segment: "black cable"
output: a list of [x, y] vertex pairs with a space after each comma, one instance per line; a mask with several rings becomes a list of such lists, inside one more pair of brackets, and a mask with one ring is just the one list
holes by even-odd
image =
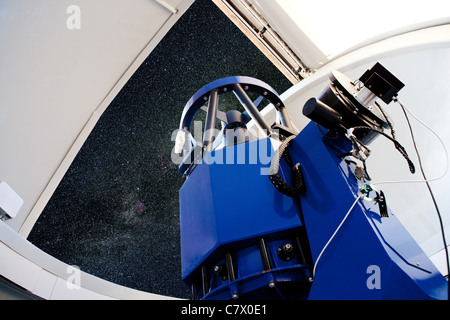
[[410, 159], [404, 147], [395, 139], [391, 137], [382, 131], [375, 128], [369, 127], [362, 126], [358, 127], [355, 127], [351, 128], [355, 131], [356, 130], [365, 130], [370, 131], [368, 130], [374, 131], [382, 135], [387, 138], [393, 142], [395, 147], [406, 160], [408, 164], [411, 173], [415, 174], [415, 167], [413, 163]]
[[379, 109], [383, 115], [385, 119], [387, 124], [388, 124], [389, 128], [390, 129], [392, 138], [396, 140], [396, 133], [393, 125], [383, 108], [375, 101], [375, 104]]
[[[361, 142], [359, 140], [356, 136], [353, 135], [349, 137], [352, 143], [353, 149], [353, 151], [347, 154], [344, 154], [339, 157], [342, 157], [348, 155], [353, 155], [353, 153], [359, 154], [361, 152], [365, 153], [366, 152], [362, 151], [360, 147], [364, 148], [366, 151], [370, 153], [370, 149]], [[366, 180], [370, 181], [372, 180], [368, 172], [366, 164], [366, 161], [360, 158], [358, 159], [362, 161], [363, 167], [363, 173], [364, 177]]]
[[[303, 175], [300, 164], [298, 163], [294, 165], [289, 155], [288, 144], [297, 136], [293, 135], [285, 139], [277, 151], [272, 160], [271, 165], [269, 171], [269, 178], [272, 183], [277, 190], [286, 195], [294, 198], [305, 191], [305, 184]], [[286, 183], [281, 177], [278, 172], [280, 165], [280, 161], [283, 156], [287, 163], [291, 168], [292, 180], [292, 186]]]
[[[450, 267], [449, 258], [446, 240], [445, 235], [444, 227], [441, 214], [435, 198], [431, 188], [427, 179], [423, 168], [421, 159], [415, 140], [414, 134], [408, 117], [405, 108], [398, 99], [394, 99], [401, 107], [407, 121], [413, 144], [415, 151], [417, 155], [421, 172], [427, 187], [430, 194], [438, 216], [444, 247], [446, 258], [447, 270], [447, 274], [450, 275]], [[403, 156], [407, 161], [410, 168], [411, 173], [415, 173], [415, 169], [414, 165], [410, 159], [403, 146], [395, 139], [386, 134], [380, 130], [374, 128], [368, 127], [354, 127], [353, 130], [372, 130], [377, 132], [384, 136], [393, 142], [396, 148]]]
[[444, 249], [446, 257], [447, 267], [447, 275], [450, 275], [450, 269], [449, 258], [443, 223], [441, 214], [435, 198], [427, 178], [423, 169], [421, 158], [417, 147], [412, 127], [407, 114], [405, 108], [401, 102], [397, 99], [393, 100], [398, 103], [401, 107], [406, 119], [412, 139], [413, 145], [417, 155], [421, 172], [432, 199], [434, 205], [437, 213], [440, 225], [441, 233], [443, 239]]

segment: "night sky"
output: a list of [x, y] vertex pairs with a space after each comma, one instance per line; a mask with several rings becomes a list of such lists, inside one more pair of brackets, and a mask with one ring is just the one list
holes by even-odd
[[177, 166], [171, 162], [172, 132], [178, 127], [181, 114], [185, 104], [196, 91], [208, 83], [223, 77], [241, 75], [255, 77], [267, 83], [281, 94], [292, 85], [228, 19], [211, 1], [197, 0], [155, 49], [131, 78], [105, 112], [87, 140], [29, 235], [28, 240], [46, 252], [69, 264], [78, 266], [84, 271], [113, 282], [143, 291], [183, 298], [191, 298], [190, 290], [181, 279], [178, 192], [184, 180], [177, 171]]

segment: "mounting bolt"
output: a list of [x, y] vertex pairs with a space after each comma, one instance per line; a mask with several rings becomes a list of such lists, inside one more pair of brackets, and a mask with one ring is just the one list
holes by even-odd
[[239, 294], [235, 292], [232, 294], [232, 298], [234, 299], [238, 299], [239, 298]]
[[293, 259], [294, 255], [294, 248], [292, 244], [290, 243], [285, 243], [277, 249], [277, 254], [279, 258], [285, 261], [289, 261]]
[[214, 272], [217, 276], [221, 278], [221, 280], [226, 280], [228, 276], [227, 275], [227, 270], [225, 266], [221, 264], [219, 264], [214, 267]]
[[276, 285], [274, 281], [272, 280], [270, 281], [269, 281], [268, 285], [270, 288], [274, 288]]

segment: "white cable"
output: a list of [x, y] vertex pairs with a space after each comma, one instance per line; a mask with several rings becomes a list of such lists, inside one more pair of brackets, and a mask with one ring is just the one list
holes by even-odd
[[314, 278], [317, 265], [322, 255], [333, 239], [344, 223], [349, 215], [352, 211], [355, 206], [361, 197], [361, 195], [359, 195], [355, 200], [354, 202], [346, 214], [337, 228], [326, 244], [323, 248], [318, 257], [314, 265], [313, 270], [313, 278]]
[[419, 183], [435, 181], [443, 178], [448, 173], [449, 165], [449, 157], [447, 149], [443, 141], [439, 135], [430, 127], [421, 120], [415, 115], [405, 106], [397, 99], [395, 99], [395, 102], [398, 102], [402, 108], [404, 108], [412, 117], [426, 128], [437, 137], [437, 138], [440, 142], [444, 150], [446, 158], [445, 170], [444, 171], [440, 176], [434, 178], [418, 180], [409, 180], [387, 181], [382, 181], [370, 184], [376, 185], [383, 184], [406, 183]]
[[[375, 183], [369, 184], [372, 186], [382, 184], [404, 183], [427, 182], [438, 180], [443, 178], [447, 174], [449, 167], [449, 157], [447, 149], [443, 141], [439, 135], [431, 128], [422, 121], [407, 108], [397, 100], [396, 101], [413, 117], [420, 123], [424, 126], [437, 137], [441, 144], [445, 152], [446, 158], [446, 164], [444, 172], [440, 176], [433, 178], [429, 179], [417, 180], [409, 180], [387, 181], [382, 181]], [[359, 195], [354, 202], [344, 217], [339, 225], [321, 251], [314, 265], [313, 270], [313, 279], [315, 275], [316, 268], [321, 257], [331, 242], [346, 220], [359, 200], [363, 195]]]

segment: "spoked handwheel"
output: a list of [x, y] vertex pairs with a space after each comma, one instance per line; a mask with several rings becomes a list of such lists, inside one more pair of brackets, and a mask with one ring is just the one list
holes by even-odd
[[[271, 103], [280, 114], [282, 128], [288, 131], [292, 132], [292, 126], [285, 107], [278, 94], [272, 87], [260, 80], [251, 77], [239, 76], [234, 76], [217, 80], [205, 86], [196, 92], [187, 103], [183, 111], [178, 132], [174, 151], [183, 159], [178, 170], [186, 176], [190, 174], [197, 164], [206, 153], [212, 150], [215, 137], [214, 132], [216, 118], [223, 122], [226, 126], [235, 123], [247, 123], [252, 120], [270, 137], [273, 133], [273, 127], [268, 124], [257, 108], [258, 104], [265, 99]], [[193, 144], [190, 131], [192, 121], [195, 114], [200, 110], [206, 111], [206, 120], [202, 143]], [[236, 110], [225, 112], [219, 110], [219, 95], [225, 94], [234, 93], [246, 111], [240, 117]], [[248, 94], [256, 94], [260, 96], [253, 102]]]

